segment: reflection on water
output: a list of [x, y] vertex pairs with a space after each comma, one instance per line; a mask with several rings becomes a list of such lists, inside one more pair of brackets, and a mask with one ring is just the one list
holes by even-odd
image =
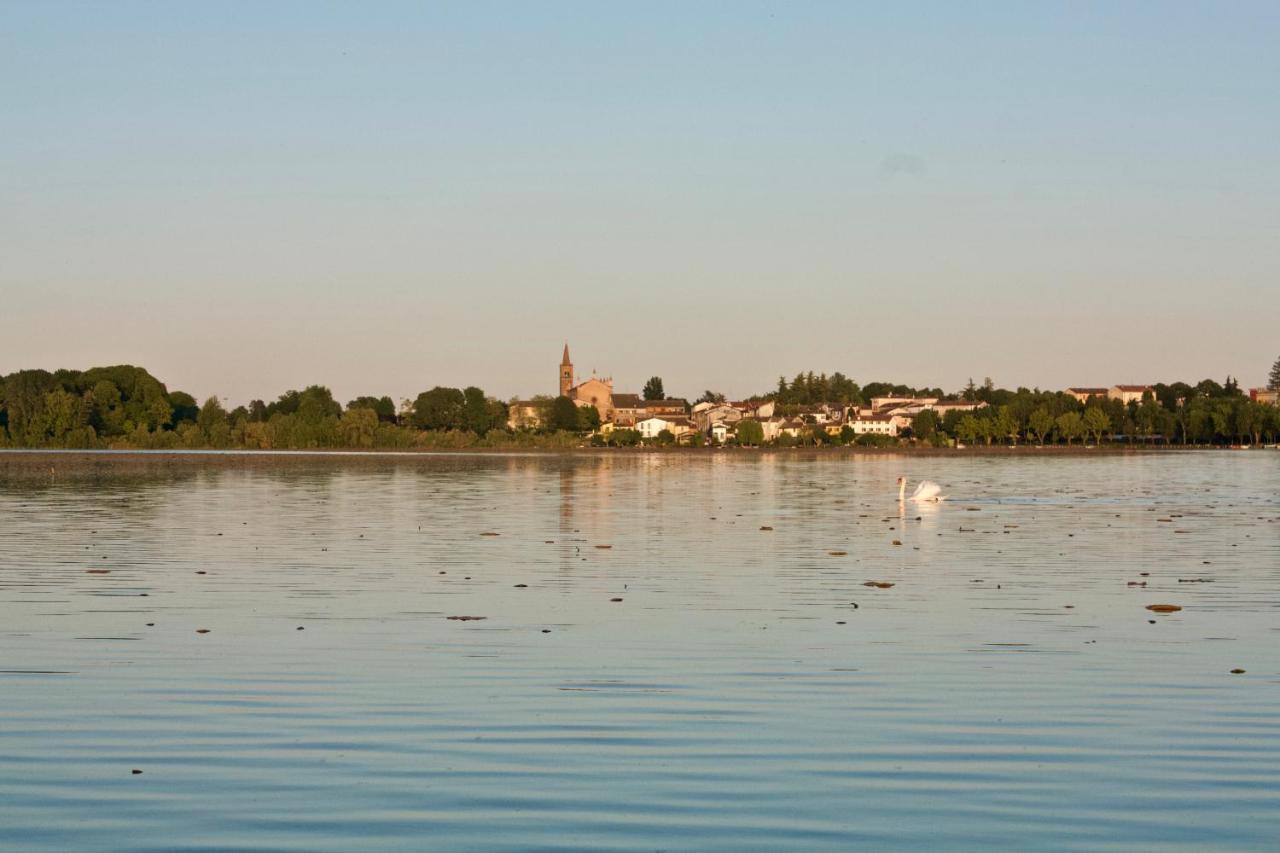
[[[753, 455], [449, 456], [120, 467], [111, 461], [0, 475], [0, 844], [9, 849], [628, 849], [1069, 848], [1269, 848], [1280, 835], [1280, 453], [1029, 459]], [[940, 505], [897, 504], [897, 476], [938, 480], [953, 498]], [[1153, 602], [1183, 606], [1168, 616], [1145, 610]]]

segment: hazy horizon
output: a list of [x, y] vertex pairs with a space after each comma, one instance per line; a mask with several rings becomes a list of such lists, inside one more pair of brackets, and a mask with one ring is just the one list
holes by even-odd
[[0, 2], [0, 371], [131, 363], [148, 368], [171, 388], [239, 403], [319, 382], [344, 401], [364, 393], [406, 398], [434, 385], [478, 385], [499, 398], [554, 392], [561, 346], [568, 339], [578, 373], [613, 375], [617, 391], [637, 391], [655, 373], [673, 394], [695, 396], [708, 388], [743, 397], [807, 369], [954, 390], [972, 378], [1038, 388], [1237, 377], [1242, 387], [1261, 386], [1280, 349], [1280, 165], [1277, 161], [1280, 5], [1260, 3], [861, 7], [848, 4], [604, 7], [591, 4], [378, 4], [25, 4]]

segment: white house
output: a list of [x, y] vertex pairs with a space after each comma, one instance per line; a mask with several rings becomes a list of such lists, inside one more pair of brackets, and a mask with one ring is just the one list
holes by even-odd
[[1126, 405], [1131, 402], [1141, 402], [1145, 393], [1154, 393], [1154, 387], [1147, 385], [1115, 385], [1108, 390], [1107, 395], [1108, 399], [1120, 401]]
[[885, 416], [862, 416], [849, 420], [848, 425], [856, 435], [877, 434], [892, 436], [897, 436], [899, 431], [899, 425], [895, 417]]
[[656, 439], [663, 430], [667, 430], [677, 438], [686, 433], [693, 431], [693, 424], [685, 417], [660, 417], [654, 416], [636, 422], [635, 428], [644, 439]]

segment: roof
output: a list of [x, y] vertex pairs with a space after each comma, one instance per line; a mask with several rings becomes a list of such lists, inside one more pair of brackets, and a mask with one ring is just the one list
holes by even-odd
[[1152, 386], [1148, 385], [1122, 385], [1113, 386], [1118, 390], [1124, 392], [1142, 392], [1154, 390]]
[[649, 421], [659, 421], [678, 426], [692, 426], [691, 422], [688, 418], [680, 416], [668, 416], [657, 415], [643, 419], [638, 423], [643, 423]]
[[568, 347], [566, 341], [564, 348], [562, 359], [561, 366], [570, 366], [571, 362]]
[[1094, 394], [1101, 395], [1106, 394], [1109, 389], [1105, 388], [1087, 387], [1071, 387], [1066, 390], [1073, 393]]
[[688, 404], [686, 400], [677, 398], [669, 398], [658, 400], [646, 400], [641, 404], [646, 408], [659, 408], [663, 407], [672, 408], [677, 407], [688, 408]]
[[639, 394], [613, 394], [613, 404], [615, 408], [642, 408], [643, 402]]

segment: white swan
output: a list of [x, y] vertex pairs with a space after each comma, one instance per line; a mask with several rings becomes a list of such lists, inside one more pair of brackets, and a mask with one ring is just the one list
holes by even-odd
[[[926, 480], [919, 483], [909, 499], [916, 502], [937, 502], [947, 499], [941, 492], [941, 488], [938, 484], [931, 481]], [[900, 477], [897, 482], [899, 486], [899, 494], [898, 498], [900, 502], [907, 500], [905, 493], [907, 483], [905, 478]]]

